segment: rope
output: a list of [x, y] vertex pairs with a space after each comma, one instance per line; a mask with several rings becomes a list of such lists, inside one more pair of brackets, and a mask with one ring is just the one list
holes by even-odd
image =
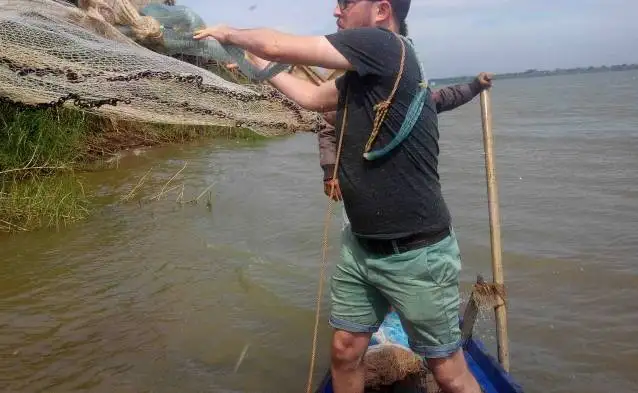
[[429, 93], [428, 85], [422, 64], [419, 61], [419, 67], [422, 81], [419, 85], [419, 89], [411, 102], [403, 122], [397, 134], [387, 145], [380, 149], [375, 150], [371, 152], [369, 151], [378, 134], [379, 130], [389, 108], [391, 100], [398, 86], [399, 80], [403, 70], [403, 66], [405, 51], [404, 40], [409, 44], [411, 48], [415, 53], [416, 58], [416, 51], [409, 41], [403, 37], [399, 36], [402, 47], [402, 62], [399, 77], [396, 81], [394, 89], [387, 101], [377, 105], [381, 110], [375, 119], [374, 128], [364, 151], [363, 157], [370, 161], [383, 157], [396, 147], [409, 135], [420, 116], [422, 110]]
[[419, 117], [428, 95], [427, 85], [422, 83], [419, 90], [409, 106], [406, 116], [397, 135], [386, 145], [382, 148], [371, 152], [364, 153], [364, 158], [368, 160], [374, 160], [384, 156], [401, 143], [410, 133]]
[[[315, 322], [313, 335], [309, 374], [307, 384], [306, 393], [311, 393], [315, 362], [316, 362], [316, 353], [322, 294], [323, 296], [323, 286], [325, 279], [325, 275], [327, 264], [328, 234], [330, 218], [332, 214], [334, 206], [334, 202], [333, 198], [335, 190], [335, 183], [331, 181], [331, 186], [327, 211], [324, 220], [324, 224], [322, 248], [322, 257], [316, 304]], [[337, 178], [338, 170], [343, 143], [343, 138], [346, 130], [346, 126], [348, 110], [348, 106], [349, 88], [347, 89], [343, 117], [341, 127], [341, 132], [338, 143], [334, 169], [333, 170], [333, 179]]]
[[395, 95], [399, 85], [400, 80], [403, 74], [405, 62], [405, 46], [403, 40], [399, 39], [401, 46], [401, 58], [399, 72], [392, 90], [388, 98], [384, 101], [375, 105], [374, 109], [376, 113], [373, 125], [373, 129], [364, 150], [364, 158], [366, 153], [368, 153], [381, 128], [381, 126], [386, 116], [391, 104], [391, 102]]

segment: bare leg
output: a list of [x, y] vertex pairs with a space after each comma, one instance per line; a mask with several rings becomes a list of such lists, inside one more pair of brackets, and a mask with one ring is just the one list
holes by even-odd
[[335, 393], [364, 393], [364, 388], [365, 369], [362, 361], [371, 337], [371, 333], [352, 333], [341, 330], [334, 330], [331, 352], [331, 371], [333, 387]]
[[433, 358], [427, 360], [428, 366], [432, 371], [435, 379], [442, 391], [446, 393], [481, 393], [481, 389], [476, 380], [470, 371], [465, 360], [462, 349], [447, 358]]

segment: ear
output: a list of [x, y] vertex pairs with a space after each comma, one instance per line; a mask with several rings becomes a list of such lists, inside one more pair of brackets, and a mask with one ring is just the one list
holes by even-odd
[[378, 1], [380, 2], [376, 2], [377, 7], [376, 17], [377, 21], [381, 22], [382, 21], [388, 20], [393, 17], [392, 16], [392, 11], [391, 6], [388, 1]]

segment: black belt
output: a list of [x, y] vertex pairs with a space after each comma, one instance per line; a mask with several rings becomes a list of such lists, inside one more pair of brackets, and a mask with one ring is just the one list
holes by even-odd
[[405, 252], [432, 245], [441, 241], [450, 235], [450, 228], [445, 228], [444, 230], [434, 233], [419, 233], [402, 238], [389, 240], [365, 238], [355, 236], [362, 248], [363, 248], [370, 253], [384, 255], [388, 255]]

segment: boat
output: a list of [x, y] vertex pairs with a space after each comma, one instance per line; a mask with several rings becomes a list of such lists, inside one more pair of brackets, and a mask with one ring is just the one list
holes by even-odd
[[[471, 335], [464, 340], [463, 349], [466, 360], [470, 369], [485, 393], [523, 393], [523, 389], [501, 365], [487, 350], [483, 342]], [[393, 311], [387, 314], [377, 333], [375, 333], [370, 341], [369, 348], [379, 345], [388, 344], [400, 345], [405, 348], [409, 348], [407, 335], [401, 326], [397, 313]], [[406, 378], [405, 380], [396, 382], [379, 390], [365, 390], [369, 391], [393, 393], [434, 393], [426, 388], [431, 384], [423, 384], [420, 378]], [[329, 369], [328, 370], [315, 393], [334, 393]]]

